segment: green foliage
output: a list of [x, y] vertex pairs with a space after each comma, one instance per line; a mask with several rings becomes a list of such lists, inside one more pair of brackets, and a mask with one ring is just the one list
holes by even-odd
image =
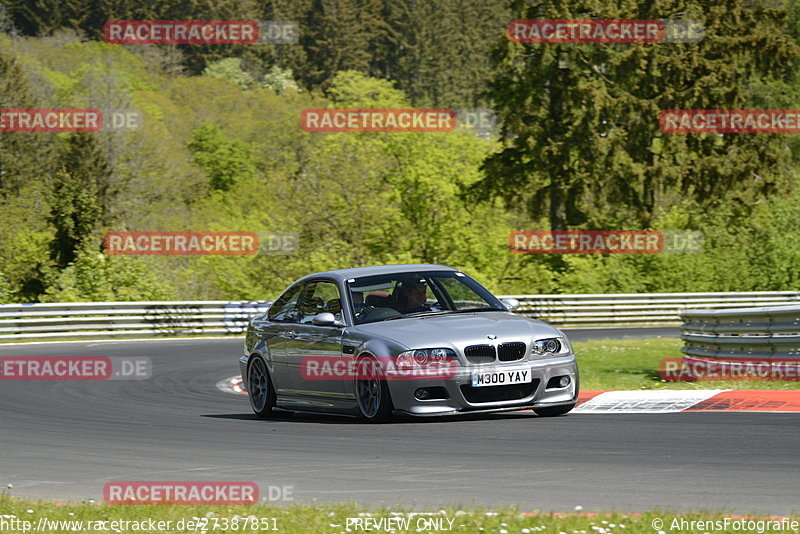
[[[95, 40], [101, 40], [104, 23], [114, 20], [261, 20], [261, 5], [253, 0], [216, 0], [212, 2], [143, 2], [135, 0], [116, 0], [112, 2], [95, 0], [4, 0], [13, 21], [23, 35], [34, 36], [49, 36], [64, 28], [77, 31]], [[180, 45], [184, 58], [185, 65], [192, 73], [201, 73], [206, 66], [217, 60], [247, 52], [248, 45], [206, 45], [202, 46]]]
[[372, 108], [393, 107], [407, 107], [408, 103], [405, 95], [400, 91], [394, 88], [392, 82], [371, 78], [357, 71], [348, 70], [339, 72], [334, 76], [327, 91], [328, 96], [338, 107], [355, 107], [360, 106]]
[[[689, 9], [689, 15], [707, 20], [707, 41], [700, 46], [678, 45], [517, 45], [487, 28], [509, 18], [573, 16], [563, 2], [544, 4], [541, 12], [525, 3], [476, 5], [446, 0], [439, 11], [419, 1], [375, 4], [364, 0], [282, 0], [236, 10], [230, 2], [196, 7], [171, 5], [165, 12], [128, 2], [97, 8], [111, 18], [137, 14], [196, 19], [207, 13], [255, 13], [263, 20], [299, 20], [305, 36], [300, 44], [221, 48], [125, 47], [86, 40], [66, 26], [85, 30], [91, 18], [74, 15], [84, 3], [74, 0], [43, 17], [42, 2], [9, 4], [17, 26], [52, 28], [37, 38], [0, 36], [0, 104], [4, 107], [86, 107], [138, 109], [144, 118], [140, 131], [84, 134], [0, 134], [0, 300], [269, 299], [292, 280], [313, 271], [382, 263], [438, 262], [462, 268], [499, 293], [690, 291], [800, 289], [800, 194], [790, 187], [797, 182], [798, 138], [784, 135], [661, 135], [655, 119], [661, 107], [798, 107], [800, 87], [793, 68], [798, 13], [757, 7], [747, 12], [738, 0], [713, 1], [708, 17]], [[461, 131], [442, 133], [307, 133], [297, 127], [301, 109], [327, 107], [475, 106], [487, 103], [493, 98], [506, 129], [500, 141]], [[550, 227], [641, 228], [703, 231], [706, 245], [700, 254], [576, 256], [515, 255], [506, 249], [509, 231]], [[105, 256], [99, 252], [102, 234], [112, 230], [297, 232], [301, 249], [294, 255], [164, 257]], [[627, 3], [601, 3], [585, 2], [593, 17], [631, 17]], [[491, 41], [500, 43], [496, 65], [485, 51]], [[196, 76], [163, 68], [182, 62]], [[490, 74], [495, 80], [493, 92], [479, 96]], [[675, 11], [670, 0], [649, 9]]]
[[55, 228], [55, 238], [53, 242], [53, 258], [59, 266], [64, 267], [74, 260], [78, 246], [91, 239], [103, 218], [109, 191], [107, 179], [109, 171], [108, 162], [100, 152], [93, 137], [87, 133], [76, 133], [70, 137], [63, 159], [64, 168], [56, 173], [52, 185], [52, 193], [50, 222]]
[[[0, 195], [7, 197], [16, 194], [29, 180], [38, 178], [53, 170], [56, 144], [50, 135], [39, 133], [14, 132], [13, 134], [0, 133]], [[35, 85], [25, 71], [13, 41], [0, 33], [0, 108], [32, 108], [40, 104], [34, 89]]]
[[368, 74], [378, 74], [372, 70], [375, 63], [374, 49], [379, 46], [386, 30], [386, 25], [381, 16], [383, 6], [381, 0], [313, 0], [306, 16], [308, 22], [301, 32], [300, 40], [307, 55], [305, 68], [299, 72], [306, 84], [326, 88], [338, 71], [353, 70]]
[[263, 84], [264, 87], [272, 89], [280, 94], [287, 90], [294, 90], [296, 91], [300, 89], [293, 77], [293, 71], [290, 69], [283, 69], [276, 65], [273, 65], [268, 73], [264, 75]]
[[512, 17], [506, 0], [491, 0], [479, 2], [465, 2], [461, 0], [440, 0], [436, 2], [420, 2], [416, 0], [395, 0], [386, 2], [386, 22], [389, 28], [387, 33], [385, 59], [381, 62], [380, 71], [388, 74], [416, 105], [455, 108], [471, 108], [490, 105], [491, 100], [484, 94], [493, 71], [489, 52], [504, 36], [505, 27]]
[[23, 186], [15, 195], [0, 199], [0, 270], [9, 285], [10, 300], [14, 302], [26, 302], [35, 301], [44, 290], [47, 282], [54, 269], [54, 263], [51, 258], [51, 243], [53, 236], [53, 229], [42, 215], [47, 212], [49, 203], [49, 188], [47, 184], [35, 181]]
[[13, 293], [11, 284], [5, 275], [0, 270], [0, 304], [5, 304], [12, 303]]
[[195, 132], [193, 140], [189, 145], [194, 154], [194, 161], [208, 173], [210, 180], [210, 184], [213, 189], [226, 190], [239, 181], [252, 179], [255, 174], [255, 165], [252, 160], [250, 150], [246, 144], [238, 140], [230, 140], [214, 125], [206, 124]]
[[[264, 74], [270, 87], [279, 82], [266, 66], [292, 70], [294, 79], [306, 89], [327, 88], [339, 71], [354, 70], [366, 75], [393, 80], [416, 106], [473, 107], [490, 105], [492, 99], [485, 94], [492, 71], [489, 51], [503, 36], [506, 24], [512, 17], [506, 0], [467, 2], [463, 0], [440, 0], [434, 3], [409, 0], [220, 0], [213, 2], [169, 2], [145, 3], [128, 0], [101, 2], [94, 0], [74, 0], [55, 2], [48, 0], [3, 0], [8, 4], [9, 22], [16, 24], [24, 36], [51, 36], [65, 28], [96, 41], [100, 39], [103, 25], [108, 20], [259, 20], [294, 21], [299, 24], [300, 41], [294, 44], [172, 46], [150, 47], [138, 45], [134, 53], [155, 58], [168, 47], [172, 58], [159, 66], [174, 69], [177, 61], [183, 69], [196, 74], [210, 70], [243, 86]], [[242, 70], [230, 60], [242, 59]]]
[[516, 209], [524, 209], [533, 217], [546, 213], [552, 229], [629, 227], [648, 228], [659, 211], [667, 210], [688, 198], [709, 209], [731, 204], [745, 217], [759, 198], [786, 190], [788, 165], [784, 134], [663, 134], [658, 127], [660, 109], [745, 109], [775, 102], [797, 60], [798, 46], [784, 31], [786, 12], [782, 9], [751, 5], [750, 0], [727, 0], [680, 2], [666, 1], [639, 5], [623, 0], [555, 1], [541, 4], [515, 0], [511, 8], [519, 18], [569, 19], [594, 17], [608, 19], [657, 19], [665, 13], [681, 12], [688, 18], [703, 21], [706, 37], [698, 44], [520, 44], [508, 41], [497, 48], [498, 73], [491, 85], [506, 142], [504, 149], [486, 161], [487, 176], [476, 191], [504, 198]]
[[107, 256], [90, 246], [85, 246], [77, 253], [77, 258], [61, 271], [42, 297], [43, 302], [78, 302], [85, 301], [94, 302], [127, 301], [169, 300], [175, 298], [175, 294], [163, 281], [159, 280], [158, 270], [153, 262], [144, 262], [142, 258], [121, 256]]
[[253, 84], [254, 80], [251, 74], [241, 69], [242, 59], [232, 57], [219, 60], [210, 64], [204, 69], [203, 74], [211, 77], [229, 80], [241, 88], [248, 88]]

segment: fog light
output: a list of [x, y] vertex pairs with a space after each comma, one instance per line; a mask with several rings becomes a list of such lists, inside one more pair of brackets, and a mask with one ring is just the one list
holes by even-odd
[[419, 388], [415, 390], [414, 395], [417, 400], [443, 400], [450, 399], [446, 389], [440, 386], [434, 386], [430, 387]]
[[571, 384], [571, 378], [567, 375], [563, 375], [559, 376], [554, 376], [549, 379], [546, 386], [546, 389], [561, 388], [565, 388]]

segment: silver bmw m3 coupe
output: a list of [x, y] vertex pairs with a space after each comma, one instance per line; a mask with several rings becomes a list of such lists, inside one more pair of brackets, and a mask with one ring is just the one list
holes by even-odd
[[239, 364], [253, 411], [260, 417], [269, 417], [283, 410], [324, 412], [357, 416], [368, 422], [385, 422], [395, 413], [429, 416], [531, 409], [540, 416], [564, 415], [576, 405], [579, 389], [579, 373], [573, 349], [565, 334], [549, 324], [513, 313], [519, 303], [511, 299], [501, 301], [468, 275], [448, 266], [419, 264], [351, 268], [307, 275], [289, 286], [265, 313], [252, 318], [247, 328], [244, 351]]

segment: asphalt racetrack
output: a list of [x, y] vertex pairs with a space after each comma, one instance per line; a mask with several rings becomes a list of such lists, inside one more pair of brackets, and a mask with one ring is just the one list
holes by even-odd
[[[531, 412], [424, 420], [403, 419], [388, 425], [368, 425], [346, 418], [297, 414], [276, 420], [258, 420], [252, 413], [246, 397], [219, 391], [214, 384], [237, 374], [242, 339], [223, 339], [56, 343], [0, 346], [1, 356], [148, 356], [153, 362], [153, 378], [142, 381], [0, 381], [0, 488], [13, 483], [12, 495], [61, 501], [100, 500], [105, 482], [147, 480], [237, 480], [258, 482], [264, 497], [269, 486], [291, 486], [293, 502], [356, 501], [369, 505], [403, 505], [426, 511], [448, 504], [471, 506], [519, 505], [522, 510], [571, 511], [579, 504], [585, 511], [708, 510], [741, 514], [783, 515], [800, 510], [800, 463], [800, 414], [760, 413], [576, 414], [555, 418], [538, 418]], [[676, 336], [676, 328], [567, 331], [572, 338]]]

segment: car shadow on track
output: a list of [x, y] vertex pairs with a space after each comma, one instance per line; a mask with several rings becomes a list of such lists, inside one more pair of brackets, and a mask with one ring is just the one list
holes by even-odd
[[[249, 420], [267, 423], [305, 423], [354, 425], [369, 424], [355, 417], [344, 415], [335, 415], [308, 413], [281, 414], [270, 418], [260, 418], [251, 413], [241, 413], [239, 414], [204, 414], [200, 417], [219, 419]], [[507, 420], [540, 418], [530, 411], [521, 412], [486, 414], [470, 414], [433, 417], [416, 417], [405, 415], [396, 415], [388, 422], [379, 424], [385, 425], [408, 424], [435, 424], [472, 421]]]

